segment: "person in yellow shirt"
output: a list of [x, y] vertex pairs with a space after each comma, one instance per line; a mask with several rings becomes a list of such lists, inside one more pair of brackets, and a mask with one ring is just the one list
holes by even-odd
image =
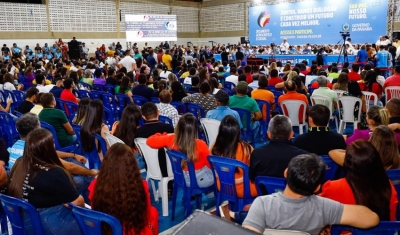
[[162, 57], [162, 61], [168, 69], [170, 72], [172, 69], [172, 58], [170, 54], [170, 50], [168, 49], [167, 49]]

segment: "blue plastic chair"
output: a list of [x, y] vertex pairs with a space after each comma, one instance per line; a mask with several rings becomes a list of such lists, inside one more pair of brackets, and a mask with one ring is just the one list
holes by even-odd
[[90, 93], [91, 99], [95, 99], [102, 100], [102, 97], [105, 92], [94, 90], [93, 89]]
[[[388, 177], [391, 181], [395, 188], [397, 192], [398, 199], [400, 199], [400, 169], [394, 169], [392, 170], [387, 170], [386, 172], [388, 176]], [[397, 210], [397, 214], [396, 216], [398, 221], [400, 221], [400, 204], [398, 204]]]
[[115, 95], [115, 88], [116, 86], [110, 84], [106, 84], [105, 88], [104, 86], [104, 91], [112, 94]]
[[93, 235], [102, 234], [102, 226], [104, 222], [109, 225], [112, 231], [112, 235], [122, 235], [123, 231], [122, 226], [119, 220], [112, 216], [101, 212], [88, 209], [76, 206], [71, 203], [69, 203], [75, 218], [77, 221], [80, 228], [82, 235]]
[[[187, 160], [187, 156], [179, 151], [169, 149], [166, 151], [170, 160], [174, 175], [174, 182], [172, 202], [172, 215], [171, 219], [174, 220], [175, 216], [176, 201], [178, 194], [178, 189], [183, 189], [183, 199], [184, 203], [185, 215], [187, 218], [191, 213], [191, 207], [190, 203], [192, 194], [196, 196], [196, 208], [199, 209], [201, 205], [202, 194], [214, 191], [214, 185], [207, 188], [199, 188], [196, 180], [195, 171], [193, 163]], [[190, 187], [186, 186], [184, 177], [184, 173], [181, 165], [182, 161], [187, 163], [190, 180]]]
[[12, 232], [17, 235], [21, 235], [28, 234], [24, 227], [24, 222], [21, 209], [25, 212], [25, 215], [29, 216], [30, 223], [32, 227], [31, 233], [32, 232], [36, 235], [40, 235], [44, 234], [39, 214], [35, 207], [27, 202], [20, 199], [0, 194], [0, 199], [2, 207], [10, 222], [12, 227]]
[[12, 100], [13, 101], [10, 107], [10, 111], [12, 114], [17, 107], [18, 109], [19, 104], [23, 101], [19, 102], [18, 101], [14, 93], [8, 90], [3, 90], [5, 102], [7, 103], [7, 99], [10, 97]]
[[119, 110], [118, 115], [120, 118], [122, 115], [122, 113], [124, 109], [127, 105], [131, 103], [131, 101], [129, 97], [125, 94], [117, 93], [119, 94], [115, 94], [117, 100], [118, 110]]
[[57, 135], [55, 130], [54, 127], [47, 123], [42, 121], [40, 121], [40, 123], [41, 127], [48, 130], [52, 133], [54, 140], [54, 142], [56, 150], [64, 152], [75, 152], [77, 147], [74, 145], [67, 146], [65, 147], [61, 147], [59, 143]]
[[[237, 212], [238, 211], [242, 211], [244, 206], [253, 202], [255, 198], [251, 196], [250, 189], [250, 182], [248, 174], [249, 172], [249, 167], [244, 162], [233, 159], [217, 156], [208, 156], [208, 161], [209, 161], [213, 171], [214, 181], [216, 185], [218, 179], [220, 183], [220, 190], [215, 186], [216, 202], [216, 207], [219, 208], [221, 202], [226, 200], [229, 202], [230, 210]], [[243, 194], [243, 198], [238, 198], [237, 196], [235, 180], [235, 173], [238, 168], [241, 168], [243, 171], [243, 186], [244, 191]], [[217, 216], [221, 216], [219, 210], [216, 211]]]
[[202, 106], [199, 105], [194, 103], [186, 103], [187, 108], [187, 112], [191, 113], [195, 116], [199, 123], [200, 125], [200, 120], [201, 118], [205, 118], [205, 112]]
[[276, 107], [275, 105], [275, 110], [280, 111], [282, 114], [282, 111], [279, 105], [278, 106], [278, 101], [280, 96], [283, 95], [283, 92], [278, 90], [271, 90], [271, 91], [274, 95], [275, 101]]
[[81, 85], [89, 90], [93, 90], [92, 86], [86, 83], [82, 82], [80, 82]]
[[[90, 169], [98, 169], [98, 171], [101, 167], [101, 163], [98, 150], [95, 143], [92, 144], [93, 148], [90, 152], [86, 152], [82, 150], [83, 151], [83, 155], [88, 159]], [[107, 151], [106, 143], [102, 136], [97, 134], [93, 134], [94, 140], [93, 138], [94, 143], [96, 139], [97, 140], [103, 154], [103, 156], [105, 156]]]
[[17, 90], [13, 90], [12, 93], [13, 93], [15, 97], [17, 102], [17, 106], [19, 106], [26, 98], [26, 92]]
[[100, 91], [104, 91], [105, 90], [105, 86], [103, 85], [97, 84], [93, 84], [93, 90]]
[[20, 137], [16, 129], [16, 127], [12, 116], [8, 113], [1, 111], [0, 112], [0, 123], [2, 131], [1, 132], [2, 135], [7, 144], [7, 147], [11, 147], [14, 143], [16, 140], [20, 139]]
[[77, 137], [78, 143], [79, 141], [79, 145], [76, 149], [75, 153], [78, 154], [82, 155], [83, 154], [80, 134], [81, 126], [76, 124], [71, 124], [72, 127]]
[[6, 98], [5, 94], [3, 90], [0, 90], [0, 96], [1, 104], [3, 107], [4, 108], [6, 107], [7, 103], [7, 96]]
[[254, 133], [252, 129], [251, 130], [251, 125], [252, 113], [247, 110], [239, 108], [230, 108], [233, 110], [237, 111], [241, 119], [241, 121], [243, 125], [243, 127], [241, 131], [242, 133], [242, 138], [248, 142], [251, 142], [254, 146], [255, 142], [254, 137]]
[[232, 95], [231, 90], [228, 89], [223, 87], [223, 88], [220, 89], [223, 90], [226, 92], [227, 92], [227, 93], [230, 97]]
[[187, 91], [193, 86], [191, 84], [183, 84], [185, 91]]
[[142, 106], [144, 103], [149, 102], [147, 98], [143, 97], [144, 96], [133, 95], [133, 99], [134, 103], [138, 106]]
[[55, 96], [56, 104], [55, 108], [61, 110], [65, 113], [64, 108], [63, 110], [64, 105], [63, 104], [62, 106], [63, 102], [60, 98], [56, 98]]
[[113, 114], [114, 112], [114, 117], [118, 117], [118, 110], [115, 98], [113, 97], [115, 96], [109, 93], [103, 93], [101, 99], [102, 97], [102, 100], [104, 107], [108, 108]]
[[159, 98], [157, 97], [152, 97], [151, 102], [156, 103], [154, 104], [160, 103]]
[[179, 114], [184, 114], [188, 111], [185, 110], [187, 110], [185, 104], [181, 103], [183, 102], [177, 101], [171, 101], [170, 104], [176, 108]]
[[235, 84], [231, 82], [225, 81], [224, 88], [225, 88], [231, 91], [235, 88], [236, 88], [236, 85]]
[[91, 92], [87, 90], [79, 90], [78, 93], [80, 99], [87, 98], [92, 98], [91, 96]]
[[64, 100], [61, 100], [62, 104], [61, 108], [65, 111], [67, 117], [70, 123], [72, 123], [72, 121], [76, 115], [78, 111], [79, 107], [76, 103]]
[[17, 111], [14, 111], [15, 116], [19, 117], [18, 118], [22, 116], [23, 114]]
[[[264, 176], [258, 176], [255, 178], [255, 182], [257, 190], [259, 196], [272, 194], [284, 190], [286, 186], [286, 180], [285, 178], [281, 178]], [[266, 194], [265, 192], [266, 189]]]
[[109, 129], [111, 129], [113, 124], [114, 124], [115, 120], [114, 116], [110, 109], [109, 109], [105, 107], [103, 107], [104, 113], [104, 121], [106, 125], [107, 125]]
[[159, 117], [159, 121], [170, 125], [173, 127], [173, 123], [171, 119], [168, 117], [160, 115]]
[[[256, 99], [257, 105], [258, 103], [259, 108], [263, 115], [263, 108], [266, 107], [266, 116], [259, 120], [260, 124], [260, 133], [264, 141], [268, 140], [267, 139], [267, 132], [268, 126], [270, 121], [271, 107], [269, 103], [263, 100], [260, 100]], [[264, 118], [266, 118], [265, 122], [264, 119]]]
[[338, 169], [339, 165], [335, 162], [327, 155], [321, 155], [320, 157], [322, 158], [326, 166], [325, 173], [325, 177], [324, 181], [333, 180], [335, 179], [335, 176]]
[[399, 232], [400, 232], [400, 221], [381, 221], [377, 226], [369, 229], [358, 229], [353, 227], [347, 226], [337, 225], [333, 225], [331, 228], [331, 234], [334, 235], [340, 235], [342, 231], [348, 231], [352, 233], [350, 234], [357, 235], [369, 235], [373, 234], [386, 235], [393, 235]]

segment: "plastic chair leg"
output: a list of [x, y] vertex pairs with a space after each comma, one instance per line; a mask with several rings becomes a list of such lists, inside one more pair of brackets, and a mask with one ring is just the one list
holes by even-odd
[[344, 122], [342, 121], [340, 121], [340, 123], [338, 131], [339, 134], [343, 134], [344, 128]]
[[186, 189], [184, 189], [185, 193], [184, 191], [184, 203], [185, 213], [185, 217], [186, 217], [190, 216], [191, 212], [191, 195], [190, 190]]
[[202, 199], [202, 194], [198, 194], [200, 195], [196, 195], [196, 209], [201, 209]]
[[220, 217], [221, 217], [220, 211], [219, 209], [221, 202], [220, 194], [216, 192], [218, 190], [215, 190], [216, 206], [216, 215]]
[[171, 211], [172, 213], [171, 220], [174, 220], [175, 214], [175, 209], [176, 205], [177, 195], [178, 186], [176, 185], [175, 184], [173, 190], [172, 205], [172, 209], [171, 207], [172, 211]]
[[159, 193], [156, 189], [155, 184], [153, 179], [149, 179], [150, 181], [153, 193], [155, 202], [158, 202], [159, 200]]
[[166, 178], [164, 179], [162, 179], [159, 184], [160, 185], [159, 190], [160, 194], [161, 192], [162, 202], [162, 212], [163, 216], [167, 216], [169, 215], [168, 206], [168, 179]]

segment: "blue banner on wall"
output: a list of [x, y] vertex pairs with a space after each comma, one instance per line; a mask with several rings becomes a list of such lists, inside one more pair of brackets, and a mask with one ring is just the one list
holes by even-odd
[[348, 30], [353, 43], [357, 43], [376, 42], [380, 36], [386, 36], [388, 4], [388, 0], [320, 0], [316, 1], [308, 1], [292, 3], [284, 3], [273, 5], [254, 6], [249, 8], [249, 39], [251, 45], [266, 45], [272, 43], [280, 45], [285, 37], [290, 44], [336, 44], [341, 38], [339, 31]]

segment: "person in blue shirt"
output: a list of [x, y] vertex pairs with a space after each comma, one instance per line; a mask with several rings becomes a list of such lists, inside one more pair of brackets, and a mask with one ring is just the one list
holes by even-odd
[[35, 54], [33, 52], [29, 52], [31, 53], [27, 53], [29, 54], [27, 56], [28, 60], [33, 60], [35, 58]]
[[13, 55], [18, 57], [19, 56], [20, 56], [22, 49], [19, 47], [18, 47], [16, 43], [14, 43], [12, 49]]
[[51, 51], [47, 51], [47, 53], [45, 55], [46, 58], [44, 58], [50, 61], [54, 56], [49, 52]]
[[377, 63], [376, 67], [380, 68], [383, 76], [386, 78], [389, 76], [389, 70], [381, 70], [383, 69], [387, 69], [388, 67], [388, 62], [390, 59], [389, 52], [385, 50], [385, 46], [381, 45], [380, 48], [380, 49], [376, 56]]
[[219, 90], [215, 95], [214, 97], [216, 100], [217, 108], [213, 110], [209, 110], [206, 115], [206, 118], [209, 118], [221, 121], [225, 116], [230, 115], [236, 118], [239, 124], [240, 128], [243, 128], [240, 117], [237, 111], [231, 109], [227, 106], [229, 102], [229, 96], [227, 92], [223, 90]]
[[3, 57], [3, 62], [10, 61], [10, 57], [9, 53], [6, 53]]
[[55, 54], [55, 57], [58, 61], [58, 59], [62, 58], [62, 54], [60, 50], [58, 48], [57, 51]]
[[363, 46], [360, 47], [362, 48], [358, 51], [355, 61], [355, 63], [360, 63], [360, 67], [364, 67], [365, 63], [366, 62], [367, 62], [368, 57], [368, 53], [366, 51], [366, 47], [364, 44]]
[[51, 51], [54, 55], [55, 54], [57, 53], [59, 48], [58, 47], [56, 44], [53, 44], [53, 48], [52, 46]]
[[49, 48], [48, 43], [45, 43], [45, 45], [42, 50], [43, 50], [44, 53], [50, 52], [50, 46]]
[[38, 52], [40, 53], [37, 53], [37, 58], [39, 59], [44, 57], [42, 56], [44, 56], [42, 52]]
[[33, 52], [32, 49], [31, 50], [27, 44], [25, 51], [24, 52], [25, 55], [27, 55], [32, 52]]

